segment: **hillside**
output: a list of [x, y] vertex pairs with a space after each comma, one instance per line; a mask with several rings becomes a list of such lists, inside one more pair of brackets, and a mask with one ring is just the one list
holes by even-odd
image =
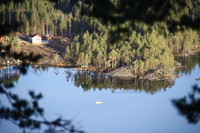
[[[45, 57], [38, 64], [56, 65], [66, 65], [83, 66], [90, 70], [90, 68], [95, 68], [96, 71], [109, 72], [122, 67], [131, 66], [131, 73], [133, 73], [134, 77], [144, 77], [148, 73], [156, 70], [160, 70], [167, 75], [171, 75], [176, 68], [176, 63], [174, 57], [176, 55], [188, 55], [200, 49], [199, 29], [194, 29], [191, 27], [177, 23], [175, 29], [170, 29], [168, 21], [156, 21], [151, 24], [147, 23], [144, 21], [137, 21], [133, 24], [129, 22], [125, 22], [118, 25], [117, 26], [110, 23], [105, 24], [102, 19], [98, 19], [98, 17], [84, 16], [81, 13], [81, 9], [88, 7], [81, 0], [78, 7], [73, 0], [60, 0], [54, 3], [49, 1], [29, 0], [31, 1], [26, 0], [16, 3], [11, 1], [1, 5], [0, 12], [4, 15], [0, 21], [4, 25], [9, 24], [11, 25], [17, 23], [16, 30], [26, 36], [37, 33], [41, 35], [52, 34], [60, 37], [54, 38], [47, 46], [32, 46], [23, 44], [17, 47], [23, 47], [21, 51], [25, 53], [30, 52], [37, 54], [41, 54]], [[186, 16], [195, 20], [199, 18], [199, 10], [198, 1], [189, 0], [183, 7], [178, 5], [170, 9], [167, 19], [177, 22], [181, 19], [182, 16]], [[133, 27], [127, 31], [122, 33], [117, 31], [127, 27]], [[111, 0], [110, 2], [117, 8], [117, 4], [119, 0]], [[71, 40], [62, 41], [58, 38], [64, 39], [68, 38]], [[113, 36], [112, 31], [116, 31], [115, 37]], [[15, 42], [12, 46], [18, 45]]]
[[[71, 66], [71, 64], [66, 62], [63, 57], [65, 49], [69, 44], [69, 40], [63, 37], [55, 37], [51, 40], [50, 40], [48, 44], [31, 44], [30, 42], [23, 39], [19, 39], [25, 37], [21, 36], [20, 37], [21, 38], [15, 37], [18, 41], [17, 40], [18, 44], [19, 45], [11, 47], [11, 50], [15, 50], [10, 52], [15, 52], [24, 54], [24, 56], [28, 56], [31, 54], [36, 55], [40, 55], [43, 57], [36, 62], [33, 63], [39, 65], [58, 66]], [[0, 58], [0, 64], [4, 64], [8, 62], [9, 61], [11, 63], [19, 63], [13, 58], [9, 58]], [[13, 38], [11, 37], [7, 37], [11, 40]], [[8, 44], [3, 44], [6, 45]]]

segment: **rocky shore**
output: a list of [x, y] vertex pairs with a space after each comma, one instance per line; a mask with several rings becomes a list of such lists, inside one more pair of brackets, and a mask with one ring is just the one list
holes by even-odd
[[126, 79], [141, 79], [145, 80], [160, 81], [172, 82], [178, 77], [180, 76], [176, 74], [169, 70], [169, 72], [165, 72], [160, 69], [156, 69], [152, 70], [147, 73], [146, 73], [143, 75], [139, 76], [135, 76], [133, 72], [132, 71], [132, 67], [130, 66], [126, 66], [128, 67], [123, 67], [116, 69], [113, 71], [112, 71], [104, 74], [112, 77], [116, 77]]
[[17, 65], [22, 63], [22, 61], [18, 59], [17, 60], [12, 58], [10, 58], [4, 59], [0, 57], [0, 66], [4, 66], [13, 65]]
[[[37, 62], [32, 63], [28, 62], [29, 64], [42, 65], [50, 66], [69, 67], [74, 67], [74, 64], [70, 64], [70, 62], [66, 62], [63, 57], [65, 50], [66, 46], [70, 44], [69, 40], [64, 39], [64, 41], [63, 42], [63, 38], [56, 38], [52, 40], [51, 40], [49, 44], [41, 45], [33, 45], [25, 41], [21, 41], [21, 45], [20, 52], [21, 52], [25, 55], [33, 54], [36, 55], [40, 55], [43, 57]], [[134, 75], [132, 66], [128, 66], [124, 67], [118, 68], [110, 72], [103, 74], [112, 77], [116, 77], [124, 79], [140, 79], [147, 80], [162, 81], [173, 82], [180, 75], [175, 74], [173, 69], [166, 72], [167, 71], [163, 71], [160, 69], [155, 69], [147, 72], [140, 76], [136, 75]], [[1, 58], [0, 56], [0, 66], [14, 65], [18, 65], [22, 63], [22, 61], [11, 58]], [[97, 68], [92, 67], [88, 68], [83, 68], [79, 67], [81, 68], [76, 68], [73, 70], [81, 70], [94, 71], [98, 72]], [[175, 61], [176, 65], [175, 63], [176, 68], [182, 67], [181, 66], [181, 64]]]

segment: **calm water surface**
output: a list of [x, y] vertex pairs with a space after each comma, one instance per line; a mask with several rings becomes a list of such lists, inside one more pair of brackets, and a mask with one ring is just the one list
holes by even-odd
[[[46, 68], [45, 70], [29, 67], [26, 75], [21, 75], [15, 84], [15, 88], [8, 90], [11, 92], [17, 94], [22, 98], [30, 99], [28, 92], [33, 89], [37, 93], [41, 92], [44, 98], [40, 100], [40, 106], [45, 108], [45, 117], [50, 120], [61, 116], [66, 119], [72, 120], [77, 129], [80, 129], [89, 133], [200, 133], [200, 122], [192, 123], [189, 122], [185, 115], [181, 115], [178, 109], [173, 105], [172, 100], [188, 96], [188, 94], [192, 92], [192, 86], [196, 84], [200, 87], [200, 81], [195, 81], [196, 78], [200, 77], [200, 65], [199, 67], [200, 57], [197, 55], [184, 59], [177, 59], [180, 61], [187, 67], [176, 72], [182, 75], [182, 77], [176, 79], [175, 83], [172, 85], [162, 82], [129, 81], [107, 78], [87, 72], [79, 72], [64, 68]], [[1, 120], [0, 129], [0, 133], [20, 133], [24, 131], [9, 121], [5, 120]], [[9, 106], [6, 97], [0, 94], [0, 104]], [[95, 103], [97, 101], [102, 101], [105, 103], [98, 105]], [[39, 129], [32, 132], [41, 132]], [[197, 96], [198, 100], [200, 99], [200, 95]]]

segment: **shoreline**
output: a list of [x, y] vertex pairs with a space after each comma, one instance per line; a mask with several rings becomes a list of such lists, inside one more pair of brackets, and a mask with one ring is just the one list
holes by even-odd
[[[21, 45], [21, 52], [25, 53], [28, 55], [32, 53], [36, 54], [34, 55], [40, 54], [43, 56], [39, 61], [34, 63], [28, 62], [25, 63], [27, 64], [37, 66], [42, 66], [60, 68], [73, 68], [74, 71], [88, 71], [100, 73], [106, 76], [117, 77], [117, 78], [126, 79], [137, 79], [148, 80], [159, 81], [174, 82], [176, 78], [180, 77], [180, 75], [175, 74], [175, 69], [182, 68], [184, 67], [179, 62], [175, 61], [175, 67], [177, 67], [173, 70], [170, 70], [166, 72], [164, 72], [160, 69], [155, 69], [148, 72], [142, 75], [137, 76], [132, 73], [131, 66], [128, 66], [117, 68], [109, 72], [103, 72], [98, 68], [92, 66], [88, 67], [81, 67], [74, 64], [66, 61], [63, 56], [63, 49], [65, 46], [62, 47], [62, 49], [55, 49], [54, 47], [60, 44], [53, 42], [51, 44], [41, 45], [32, 45], [28, 43], [23, 42]], [[21, 65], [23, 62], [21, 60], [12, 58], [4, 58], [0, 57], [0, 66], [17, 65]], [[187, 54], [183, 53], [179, 53], [173, 54], [175, 58], [176, 57], [185, 57], [193, 55], [196, 53], [200, 52], [200, 49], [197, 49]], [[66, 46], [68, 45], [70, 44], [66, 44]], [[59, 39], [61, 38], [56, 38]]]
[[200, 48], [197, 49], [189, 53], [175, 53], [173, 54], [175, 58], [176, 57], [185, 57], [193, 55], [196, 53], [200, 52]]

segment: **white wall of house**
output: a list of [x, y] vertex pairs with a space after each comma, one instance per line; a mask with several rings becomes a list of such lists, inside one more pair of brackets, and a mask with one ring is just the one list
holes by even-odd
[[33, 44], [37, 43], [41, 43], [41, 40], [42, 38], [38, 36], [35, 36], [31, 38], [31, 43]]

